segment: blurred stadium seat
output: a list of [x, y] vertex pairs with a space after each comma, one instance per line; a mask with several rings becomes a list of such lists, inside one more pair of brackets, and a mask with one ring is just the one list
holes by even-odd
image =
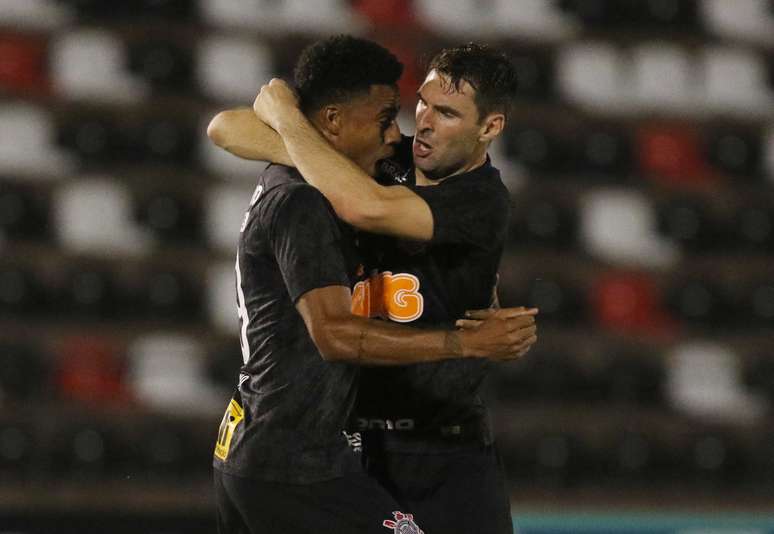
[[577, 496], [608, 506], [607, 494], [657, 495], [666, 488], [690, 500], [694, 490], [719, 497], [726, 508], [771, 494], [774, 472], [769, 421], [774, 393], [774, 281], [771, 274], [774, 248], [774, 3], [769, 0], [422, 0], [380, 1], [229, 0], [0, 0], [0, 471], [0, 525], [7, 488], [29, 491], [17, 481], [38, 480], [42, 492], [67, 482], [104, 490], [106, 481], [130, 485], [138, 478], [188, 503], [197, 522], [204, 514], [214, 433], [241, 366], [234, 296], [234, 255], [238, 230], [263, 162], [245, 162], [215, 147], [204, 136], [208, 120], [225, 106], [249, 106], [260, 86], [274, 76], [290, 77], [297, 53], [315, 38], [341, 31], [374, 38], [393, 50], [403, 62], [401, 129], [412, 133], [415, 90], [424, 75], [422, 62], [440, 47], [480, 38], [509, 51], [517, 70], [517, 99], [504, 136], [489, 152], [509, 188], [513, 217], [497, 289], [503, 306], [537, 306], [540, 343], [521, 361], [499, 366], [492, 374], [493, 417], [513, 487], [528, 502], [572, 502]]

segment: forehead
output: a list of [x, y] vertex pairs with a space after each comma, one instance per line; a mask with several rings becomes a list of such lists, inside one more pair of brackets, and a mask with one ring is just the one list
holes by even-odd
[[353, 112], [360, 114], [378, 115], [380, 112], [394, 108], [398, 108], [399, 104], [399, 92], [397, 87], [388, 85], [374, 85], [370, 87], [369, 93], [354, 99], [349, 103]]
[[423, 83], [419, 89], [425, 99], [431, 96], [447, 103], [455, 103], [458, 105], [475, 105], [475, 90], [468, 82], [463, 79], [460, 83], [458, 88], [455, 88], [449, 77], [433, 69], [427, 75]]

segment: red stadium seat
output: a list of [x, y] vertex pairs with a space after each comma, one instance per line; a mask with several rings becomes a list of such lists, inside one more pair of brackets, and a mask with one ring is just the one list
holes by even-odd
[[51, 86], [47, 70], [47, 42], [45, 38], [34, 36], [4, 33], [0, 33], [0, 86], [0, 91], [22, 94], [26, 96], [48, 94]]
[[647, 177], [660, 184], [674, 188], [692, 188], [701, 187], [717, 182], [719, 177], [711, 169], [705, 161], [698, 132], [688, 126], [673, 124], [646, 124], [637, 131], [638, 156], [640, 171]]
[[118, 348], [112, 339], [89, 336], [73, 336], [63, 340], [59, 348], [57, 366], [54, 378], [58, 395], [62, 398], [82, 402], [98, 407], [107, 404], [120, 404], [128, 402], [130, 398], [124, 382], [124, 365], [118, 354]]
[[675, 327], [663, 308], [659, 291], [654, 280], [647, 273], [631, 272], [610, 272], [600, 276], [593, 286], [591, 300], [596, 321], [602, 328], [629, 334], [654, 334], [668, 336], [674, 333]]
[[405, 28], [416, 24], [416, 18], [413, 9], [412, 0], [394, 0], [390, 2], [385, 2], [381, 0], [354, 0], [352, 6], [355, 12], [363, 16], [375, 27], [393, 26], [398, 27]]

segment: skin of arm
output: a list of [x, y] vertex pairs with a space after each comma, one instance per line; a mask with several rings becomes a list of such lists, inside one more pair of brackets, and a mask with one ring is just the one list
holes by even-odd
[[294, 165], [279, 134], [257, 117], [251, 108], [239, 108], [219, 112], [210, 122], [207, 129], [207, 135], [212, 142], [219, 147], [239, 157], [250, 160], [267, 161], [288, 166]]
[[335, 149], [299, 109], [295, 95], [285, 82], [275, 79], [261, 89], [253, 108], [257, 116], [279, 133], [294, 165], [309, 183], [321, 191], [330, 202], [339, 217], [356, 228], [369, 232], [390, 235], [418, 241], [429, 241], [433, 234], [433, 220], [430, 208], [424, 200], [406, 187], [400, 186], [385, 187], [378, 184], [362, 169]]
[[349, 289], [344, 286], [330, 286], [312, 290], [301, 296], [296, 305], [318, 350], [326, 361], [337, 361], [362, 365], [398, 365], [438, 361], [451, 358], [487, 358], [501, 360], [518, 358], [537, 340], [534, 316], [537, 311], [533, 309], [511, 308], [494, 311], [479, 321], [469, 321], [468, 327], [455, 330], [425, 330], [352, 315], [350, 311], [351, 298]]

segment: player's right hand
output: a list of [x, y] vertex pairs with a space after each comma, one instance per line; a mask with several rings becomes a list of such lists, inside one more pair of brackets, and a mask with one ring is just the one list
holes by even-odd
[[297, 96], [289, 84], [283, 80], [278, 78], [274, 78], [267, 84], [263, 85], [253, 104], [253, 110], [257, 117], [272, 128], [279, 132], [283, 121], [292, 120], [294, 113], [300, 113]]
[[471, 357], [483, 357], [495, 360], [508, 360], [517, 359], [525, 355], [537, 340], [535, 317], [539, 311], [535, 308], [516, 307], [512, 308], [478, 310], [466, 312], [466, 319], [457, 320], [456, 325], [460, 333], [464, 356]]

